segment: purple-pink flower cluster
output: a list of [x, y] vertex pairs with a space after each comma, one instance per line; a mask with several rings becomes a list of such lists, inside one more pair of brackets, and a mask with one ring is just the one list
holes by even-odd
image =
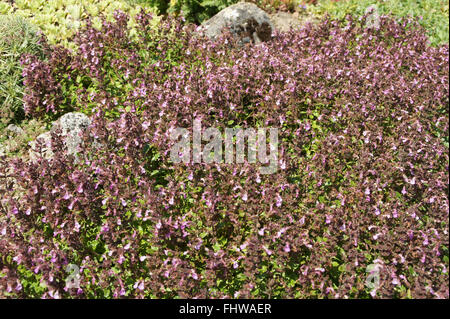
[[[164, 21], [157, 33], [149, 27], [150, 15], [139, 15], [138, 42], [126, 33], [126, 16], [118, 14], [116, 23], [104, 23], [101, 33], [89, 25], [77, 35], [78, 54], [55, 47], [45, 62], [27, 56], [24, 73], [28, 114], [37, 116], [74, 109], [92, 113], [92, 123], [77, 159], [67, 155], [62, 141], [53, 134], [54, 159], [33, 161], [0, 159], [0, 177], [7, 176], [0, 185], [0, 274], [0, 292], [6, 296], [55, 298], [133, 297], [242, 298], [409, 298], [448, 298], [448, 148], [449, 58], [448, 45], [430, 47], [422, 28], [383, 17], [378, 29], [364, 27], [365, 21], [347, 20], [345, 28], [340, 22], [325, 20], [317, 25], [307, 24], [300, 30], [275, 35], [271, 41], [251, 46], [237, 47], [228, 33], [215, 43], [201, 37], [190, 28], [171, 20]], [[191, 128], [195, 118], [201, 119], [204, 127], [279, 127], [279, 171], [270, 175], [260, 175], [256, 164], [171, 164], [169, 130], [178, 127]], [[65, 289], [66, 264], [77, 264], [81, 270], [80, 289]], [[375, 293], [365, 286], [368, 265], [380, 264], [380, 286]], [[25, 282], [45, 283], [42, 289]]]

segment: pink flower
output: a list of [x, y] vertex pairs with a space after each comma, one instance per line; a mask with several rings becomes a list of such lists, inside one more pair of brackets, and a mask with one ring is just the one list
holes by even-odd
[[291, 248], [290, 250], [290, 244], [288, 243], [286, 243], [283, 249], [285, 253], [286, 251], [286, 253], [290, 252]]
[[272, 251], [270, 250], [265, 246], [263, 246], [263, 248], [267, 254], [267, 255], [271, 256], [269, 255], [272, 255]]
[[401, 192], [403, 195], [407, 194], [405, 186], [404, 185]]
[[394, 209], [393, 212], [393, 217], [396, 218], [398, 217], [398, 214], [396, 209]]
[[134, 290], [135, 289], [137, 289], [142, 291], [142, 289], [143, 291], [145, 287], [144, 286], [144, 282], [141, 280], [137, 282], [133, 285]]
[[69, 210], [72, 210], [74, 205], [77, 201], [77, 199], [74, 199], [70, 204], [68, 207]]
[[281, 196], [279, 195], [277, 195], [277, 199], [276, 206], [279, 207], [281, 206], [283, 201]]
[[304, 225], [305, 221], [305, 217], [303, 216], [300, 220], [300, 222], [299, 220], [300, 225]]

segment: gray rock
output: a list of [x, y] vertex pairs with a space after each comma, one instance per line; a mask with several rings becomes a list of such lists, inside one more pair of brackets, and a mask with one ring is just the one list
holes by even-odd
[[9, 124], [11, 125], [8, 125], [7, 130], [12, 133], [18, 135], [20, 135], [24, 133], [24, 130], [21, 128], [13, 124]]
[[86, 130], [91, 123], [89, 117], [82, 113], [72, 112], [74, 113], [68, 113], [64, 115], [55, 122], [52, 128], [52, 130], [56, 129], [57, 127], [61, 128], [63, 137], [65, 135], [65, 143], [67, 148], [68, 154], [75, 154], [77, 151], [77, 149], [81, 142], [81, 138], [80, 133]]
[[210, 19], [206, 21], [199, 27], [198, 31], [213, 40], [220, 36], [224, 29], [229, 28], [231, 32], [241, 40], [241, 42], [252, 42], [257, 43], [270, 40], [272, 36], [273, 26], [271, 21], [267, 13], [254, 4], [246, 2], [240, 2], [224, 9]]
[[91, 121], [88, 116], [82, 113], [76, 112], [71, 112], [73, 113], [68, 113], [60, 117], [54, 124], [60, 125], [63, 131], [63, 134], [76, 131], [82, 131], [86, 129], [91, 123]]
[[[38, 136], [35, 141], [30, 142], [31, 149], [29, 153], [31, 160], [35, 159], [39, 156], [49, 159], [54, 155], [51, 147], [51, 136], [52, 132], [59, 132], [64, 139], [64, 143], [67, 149], [67, 154], [71, 154], [76, 155], [78, 148], [82, 141], [81, 135], [84, 130], [86, 130], [91, 123], [91, 120], [85, 114], [74, 112], [72, 113], [68, 113], [64, 115], [55, 122], [53, 124], [51, 130]], [[37, 141], [41, 142], [43, 147], [39, 153]]]

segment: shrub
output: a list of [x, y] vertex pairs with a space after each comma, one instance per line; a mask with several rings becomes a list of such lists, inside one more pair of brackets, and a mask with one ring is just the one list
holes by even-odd
[[[181, 15], [189, 22], [199, 24], [213, 16], [223, 9], [240, 1], [238, 0], [204, 0], [200, 1], [196, 0], [174, 0], [170, 1], [158, 0], [128, 0], [132, 3], [145, 4], [158, 9], [160, 14], [166, 14], [171, 13], [177, 15]], [[250, 0], [248, 1], [256, 4], [266, 11], [271, 12], [278, 10], [282, 10], [293, 11], [299, 3], [297, 0]]]
[[200, 23], [210, 18], [216, 14], [223, 9], [233, 4], [239, 2], [235, 0], [204, 0], [200, 1], [192, 0], [177, 0], [173, 2], [170, 8], [170, 12], [182, 13], [186, 20], [190, 22]]
[[[336, 298], [351, 297], [448, 298], [448, 101], [448, 45], [429, 48], [424, 30], [409, 20], [398, 22], [383, 16], [379, 29], [367, 28], [364, 20], [349, 20], [345, 29], [336, 21], [325, 20], [318, 25], [308, 25], [300, 30], [277, 35], [272, 41], [243, 49], [232, 46], [228, 34], [215, 43], [193, 36], [189, 28], [176, 26], [183, 47], [174, 66], [161, 57], [148, 64], [125, 48], [117, 47], [117, 70], [129, 74], [132, 94], [121, 97], [123, 108], [115, 119], [108, 121], [104, 115], [109, 109], [116, 109], [114, 92], [96, 92], [93, 101], [98, 98], [91, 127], [76, 160], [66, 154], [56, 132], [53, 137], [54, 159], [26, 162], [20, 159], [0, 163], [0, 174], [7, 181], [0, 185], [0, 291], [6, 297], [69, 297], [78, 298], [127, 297]], [[193, 118], [202, 118], [202, 126], [279, 127], [279, 171], [270, 175], [259, 175], [256, 164], [174, 164], [169, 158], [172, 141], [167, 137], [172, 127], [192, 128]], [[382, 265], [380, 288], [374, 292], [365, 286], [367, 266], [375, 263]], [[80, 289], [65, 289], [67, 264], [76, 264], [81, 268]], [[103, 56], [102, 42], [93, 41], [88, 51], [100, 60]], [[142, 37], [147, 35], [148, 15], [142, 14], [137, 19]], [[120, 14], [117, 23], [106, 26], [104, 33], [117, 32], [125, 27]], [[96, 33], [89, 25], [78, 38], [89, 37]], [[160, 54], [166, 58], [171, 47], [162, 41]], [[55, 60], [47, 68], [57, 68], [61, 60]], [[93, 64], [93, 76], [101, 69]]]
[[1, 3], [0, 1], [0, 14], [4, 15], [5, 14], [11, 14], [13, 11], [13, 7], [8, 3], [2, 1]]
[[22, 68], [20, 64], [20, 59], [23, 54], [32, 54], [42, 59], [42, 48], [40, 42], [41, 36], [38, 31], [38, 29], [31, 25], [22, 18], [8, 15], [0, 15], [0, 77], [2, 80], [0, 83], [0, 129], [13, 121], [18, 123], [23, 117], [24, 113], [22, 99], [23, 93], [22, 74]]
[[[134, 94], [137, 83], [148, 72], [147, 68], [151, 66], [158, 70], [154, 81], [164, 81], [170, 68], [179, 63], [187, 49], [184, 45], [187, 41], [186, 35], [180, 37], [181, 31], [181, 25], [174, 26], [169, 22], [162, 23], [156, 31], [153, 27], [152, 20], [147, 17], [135, 31], [134, 35], [127, 27], [128, 19], [126, 15], [118, 14], [116, 24], [103, 19], [101, 30], [93, 26], [92, 20], [87, 20], [87, 24], [78, 35], [74, 37], [73, 42], [80, 49], [75, 53], [66, 48], [60, 46], [48, 50], [44, 59], [31, 55], [25, 56], [22, 61], [25, 66], [23, 73], [28, 90], [24, 98], [26, 114], [38, 118], [44, 118], [48, 120], [53, 120], [63, 114], [72, 111], [81, 111], [87, 114], [91, 114], [93, 108], [103, 105], [107, 108], [107, 117], [117, 117], [122, 110], [132, 108], [139, 111], [142, 107], [126, 105], [126, 101], [130, 94]], [[114, 104], [106, 106], [106, 102]]]
[[310, 11], [319, 15], [328, 14], [335, 19], [342, 19], [348, 14], [354, 14], [358, 16], [364, 15], [369, 7], [374, 5], [380, 15], [388, 14], [399, 17], [405, 17], [407, 16], [419, 18], [419, 22], [426, 30], [432, 44], [436, 45], [449, 42], [449, 2], [442, 0], [426, 0], [422, 1], [410, 0], [403, 1], [389, 0], [384, 1], [370, 0], [344, 0], [340, 1], [330, 0], [321, 0], [314, 6], [308, 6]]
[[173, 0], [169, 1], [163, 0], [128, 0], [128, 2], [148, 5], [157, 9], [159, 13], [165, 15], [171, 13], [177, 15], [182, 15], [188, 22], [200, 24], [202, 22], [210, 18], [216, 14], [221, 10], [239, 1], [240, 0]]
[[[141, 10], [142, 6], [136, 5], [131, 6], [125, 0], [121, 1], [113, 0], [15, 0], [13, 6], [15, 15], [21, 16], [40, 28], [46, 36], [49, 42], [53, 44], [62, 44], [73, 49], [75, 47], [69, 40], [84, 23], [83, 20], [89, 16], [93, 17], [93, 25], [100, 29], [101, 23], [100, 16], [104, 15], [109, 21], [113, 21], [113, 14], [115, 10], [121, 10], [128, 13], [133, 17]], [[133, 30], [135, 23], [132, 18], [129, 22], [129, 27]], [[150, 8], [144, 8], [150, 12]]]

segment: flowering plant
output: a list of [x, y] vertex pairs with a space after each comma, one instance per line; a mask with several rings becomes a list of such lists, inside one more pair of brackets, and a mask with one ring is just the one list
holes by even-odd
[[[54, 158], [32, 160], [0, 158], [0, 294], [5, 297], [84, 298], [104, 297], [305, 298], [427, 297], [448, 298], [448, 109], [449, 98], [448, 44], [430, 48], [424, 30], [411, 20], [395, 21], [383, 15], [378, 28], [368, 27], [365, 19], [348, 18], [345, 29], [338, 22], [326, 19], [317, 25], [308, 24], [298, 31], [274, 35], [272, 41], [245, 47], [234, 46], [228, 33], [215, 43], [203, 38], [169, 18], [156, 41], [147, 24], [151, 16], [143, 13], [136, 17], [141, 42], [132, 40], [126, 32], [126, 16], [118, 12], [115, 23], [105, 23], [101, 35], [88, 24], [77, 36], [81, 54], [55, 48], [46, 62], [29, 55], [25, 60], [25, 84], [28, 90], [27, 111], [36, 116], [79, 108], [92, 114], [92, 123], [76, 158], [68, 154], [56, 131], [52, 137]], [[191, 128], [195, 118], [201, 120], [204, 127], [275, 127], [279, 129], [279, 170], [270, 175], [259, 175], [258, 167], [247, 160], [240, 164], [214, 163], [173, 163], [170, 158], [172, 128]], [[79, 288], [67, 288], [67, 264], [79, 266]], [[366, 286], [367, 269], [379, 271], [379, 285]], [[69, 70], [65, 82], [61, 82], [61, 70]], [[176, 30], [177, 40], [172, 39], [169, 30]], [[73, 83], [80, 83], [75, 92], [70, 90]]]

